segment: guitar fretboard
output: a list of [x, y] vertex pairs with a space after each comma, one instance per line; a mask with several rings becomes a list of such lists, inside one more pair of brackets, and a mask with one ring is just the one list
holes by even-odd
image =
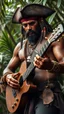
[[[42, 47], [38, 53], [37, 49], [35, 49], [33, 53], [31, 58], [32, 62], [31, 63], [22, 77], [23, 79], [24, 82], [30, 74], [34, 69], [35, 67], [33, 63], [34, 58], [37, 53], [39, 56], [43, 56], [43, 55], [46, 51], [48, 48], [50, 44], [47, 40], [44, 45]], [[20, 78], [20, 80], [21, 80], [21, 79]]]

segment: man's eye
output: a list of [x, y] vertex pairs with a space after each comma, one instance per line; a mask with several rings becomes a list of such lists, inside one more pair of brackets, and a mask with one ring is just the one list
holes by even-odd
[[34, 25], [35, 23], [36, 22], [33, 22], [29, 23], [29, 25]]
[[24, 28], [28, 26], [27, 25], [33, 26], [36, 22], [34, 21], [29, 23], [23, 24], [23, 26]]
[[23, 24], [23, 27], [27, 27], [27, 24]]

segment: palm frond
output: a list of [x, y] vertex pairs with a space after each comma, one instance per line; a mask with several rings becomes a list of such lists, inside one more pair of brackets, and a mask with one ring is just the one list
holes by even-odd
[[3, 31], [3, 35], [1, 39], [0, 40], [0, 52], [3, 52], [10, 56], [12, 56], [13, 51], [14, 47], [14, 46], [7, 33]]

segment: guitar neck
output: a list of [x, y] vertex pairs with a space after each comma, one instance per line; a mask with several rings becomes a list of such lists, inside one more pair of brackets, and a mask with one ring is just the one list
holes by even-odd
[[37, 54], [40, 54], [38, 55], [42, 57], [44, 55], [51, 43], [50, 41], [49, 43], [48, 39], [41, 48]]
[[31, 72], [35, 69], [35, 67], [32, 61], [31, 63], [27, 69], [23, 76], [23, 80], [24, 82], [27, 78], [28, 77], [29, 77]]
[[36, 54], [41, 55], [39, 56], [43, 56], [46, 51], [48, 48], [50, 44], [48, 41], [48, 39], [39, 51], [37, 51], [37, 48], [35, 49], [33, 53], [31, 58], [32, 62], [31, 63], [22, 77], [20, 77], [20, 86], [23, 80], [24, 82], [27, 78], [28, 77], [29, 77], [31, 72], [35, 69], [35, 67], [33, 63], [34, 58]]

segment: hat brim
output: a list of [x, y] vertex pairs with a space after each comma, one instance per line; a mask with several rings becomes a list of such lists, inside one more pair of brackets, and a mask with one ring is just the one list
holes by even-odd
[[22, 8], [18, 7], [15, 12], [12, 18], [12, 22], [15, 23], [19, 23], [19, 21], [21, 18], [22, 17], [21, 13], [21, 9]]
[[46, 18], [54, 13], [55, 11], [50, 8], [47, 7], [40, 4], [30, 4], [26, 5], [23, 9], [19, 8], [17, 8], [17, 9], [13, 16], [12, 21], [14, 23], [20, 23], [20, 19], [32, 17], [39, 17]]

